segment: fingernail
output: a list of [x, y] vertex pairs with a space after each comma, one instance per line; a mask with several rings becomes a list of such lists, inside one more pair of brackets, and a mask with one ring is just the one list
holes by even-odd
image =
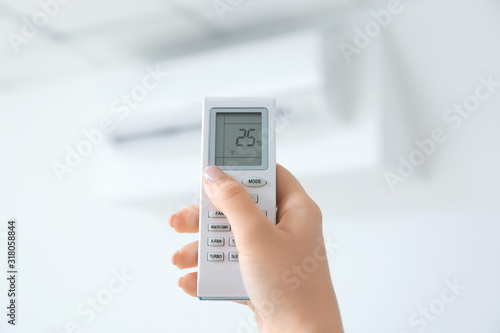
[[175, 261], [175, 257], [179, 252], [180, 251], [176, 251], [172, 256], [171, 259], [171, 263], [174, 265], [176, 265]]
[[177, 283], [179, 287], [183, 288], [181, 286], [181, 285], [183, 278], [184, 277], [180, 277], [178, 280], [178, 283]]
[[203, 172], [203, 177], [206, 181], [207, 183], [212, 184], [226, 177], [225, 173], [217, 167], [215, 166], [210, 166], [206, 168], [205, 168]]
[[175, 218], [176, 214], [173, 214], [169, 219], [169, 224], [172, 228], [173, 226], [173, 219]]

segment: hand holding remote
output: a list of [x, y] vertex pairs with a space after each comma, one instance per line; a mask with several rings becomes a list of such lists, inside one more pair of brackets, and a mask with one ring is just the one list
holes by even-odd
[[[214, 205], [226, 215], [234, 233], [239, 254], [239, 261], [244, 283], [251, 301], [246, 303], [254, 312], [261, 332], [343, 332], [338, 306], [330, 275], [322, 232], [322, 222], [321, 211], [314, 201], [308, 196], [296, 178], [286, 169], [277, 165], [277, 226], [270, 223], [250, 197], [244, 187], [214, 165], [206, 168], [203, 174], [205, 191]], [[181, 210], [170, 218], [170, 225], [178, 232], [198, 233], [199, 208], [196, 204]], [[198, 241], [185, 246], [172, 257], [172, 262], [181, 269], [196, 267], [198, 258]], [[193, 272], [179, 279], [179, 285], [187, 294], [197, 297], [197, 273]]]

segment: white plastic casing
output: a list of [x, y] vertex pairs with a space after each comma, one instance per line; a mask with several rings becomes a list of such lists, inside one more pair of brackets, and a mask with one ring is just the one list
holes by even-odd
[[[251, 194], [258, 196], [257, 204], [261, 210], [266, 211], [268, 219], [274, 224], [276, 223], [276, 159], [275, 136], [275, 98], [247, 98], [225, 97], [213, 98], [205, 98], [204, 102], [202, 126], [202, 170], [211, 164], [209, 157], [209, 151], [213, 145], [211, 141], [215, 127], [213, 123], [213, 109], [242, 109], [249, 109], [248, 112], [255, 112], [250, 109], [264, 109], [268, 111], [263, 113], [262, 130], [263, 144], [267, 143], [267, 149], [262, 148], [263, 160], [267, 159], [267, 167], [263, 169], [258, 169], [239, 167], [220, 167], [239, 182], [249, 178], [264, 178], [268, 183], [262, 187], [246, 188]], [[209, 224], [229, 224], [226, 218], [209, 218], [209, 212], [217, 210], [206, 196], [202, 185], [201, 190], [199, 227], [198, 286], [198, 296], [200, 300], [249, 300], [242, 278], [238, 261], [229, 261], [229, 254], [238, 252], [237, 247], [229, 246], [229, 238], [234, 237], [231, 231], [209, 231]], [[208, 246], [208, 238], [224, 238], [224, 246]], [[208, 261], [208, 253], [224, 253], [224, 261]], [[268, 114], [265, 120], [264, 113]]]

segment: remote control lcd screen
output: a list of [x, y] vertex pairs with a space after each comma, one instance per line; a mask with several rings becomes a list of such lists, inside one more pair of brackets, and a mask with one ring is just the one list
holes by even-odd
[[215, 165], [220, 166], [262, 166], [262, 113], [257, 112], [241, 113], [230, 113], [218, 112], [216, 116], [215, 155]]

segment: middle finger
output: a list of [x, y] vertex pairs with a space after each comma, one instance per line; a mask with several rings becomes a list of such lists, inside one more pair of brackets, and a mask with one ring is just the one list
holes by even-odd
[[198, 241], [195, 241], [186, 245], [183, 247], [173, 255], [171, 260], [174, 265], [181, 269], [196, 267], [198, 263]]

